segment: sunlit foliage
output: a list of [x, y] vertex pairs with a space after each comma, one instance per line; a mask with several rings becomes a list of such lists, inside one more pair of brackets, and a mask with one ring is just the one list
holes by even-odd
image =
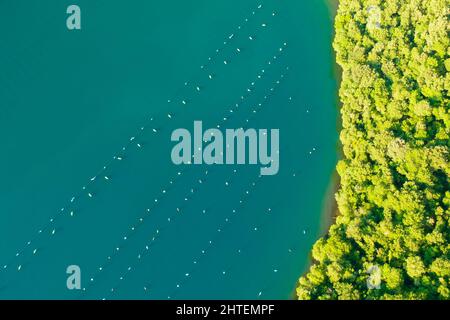
[[[334, 44], [338, 63], [342, 69], [342, 81], [340, 89], [342, 128], [340, 135], [344, 157], [336, 167], [341, 179], [339, 191], [336, 195], [339, 211], [336, 221], [327, 234], [314, 245], [312, 252], [314, 263], [309, 272], [300, 279], [297, 294], [300, 299], [450, 299], [450, 241], [449, 140], [450, 118], [449, 114], [450, 64], [449, 32], [450, 0], [341, 0], [335, 22], [336, 34]], [[368, 270], [373, 264], [379, 268], [381, 275], [379, 288], [368, 287]]]

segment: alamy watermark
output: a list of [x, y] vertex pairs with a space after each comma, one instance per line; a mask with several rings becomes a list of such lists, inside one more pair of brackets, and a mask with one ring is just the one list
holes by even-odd
[[378, 265], [370, 265], [365, 272], [369, 274], [369, 275], [366, 281], [367, 288], [370, 290], [371, 289], [380, 289], [381, 283], [381, 279], [382, 275], [381, 274], [381, 270]]
[[80, 30], [81, 28], [81, 10], [79, 6], [77, 5], [69, 5], [67, 8], [66, 13], [70, 15], [66, 18], [66, 25], [69, 31], [70, 30]]
[[69, 265], [66, 270], [66, 273], [69, 275], [66, 282], [67, 289], [72, 290], [80, 290], [81, 288], [81, 270], [79, 266], [77, 265]]
[[[179, 142], [172, 148], [171, 157], [173, 163], [178, 165], [183, 164], [205, 164], [210, 165], [214, 164], [219, 165], [242, 164], [261, 165], [260, 172], [261, 175], [274, 175], [278, 173], [279, 169], [279, 129], [260, 129], [258, 130], [250, 128], [245, 130], [243, 128], [235, 129], [226, 129], [224, 135], [220, 129], [210, 128], [203, 132], [202, 121], [194, 121], [193, 138], [189, 130], [182, 128], [177, 129], [172, 132], [171, 141]], [[269, 148], [269, 137], [270, 139], [270, 151]]]
[[367, 8], [368, 17], [367, 18], [367, 26], [370, 31], [374, 30], [375, 29], [380, 29], [381, 25], [381, 10], [378, 6], [374, 5], [372, 5]]

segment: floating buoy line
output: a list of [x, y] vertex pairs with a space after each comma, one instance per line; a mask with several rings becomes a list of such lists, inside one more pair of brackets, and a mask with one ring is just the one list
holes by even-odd
[[[119, 245], [115, 246], [110, 255], [108, 255], [103, 264], [97, 268], [96, 275], [91, 277], [91, 279], [97, 279], [101, 273], [103, 273], [107, 265], [111, 263], [119, 253], [120, 249], [123, 245], [123, 243], [130, 239], [143, 225], [150, 212], [154, 212], [159, 201], [154, 201], [153, 207], [145, 210], [145, 212], [132, 227], [128, 228], [129, 232], [123, 237], [121, 242]], [[151, 236], [151, 240], [149, 244], [145, 245], [143, 250], [137, 258], [139, 261], [143, 255], [150, 250], [151, 245], [153, 245], [158, 238], [162, 229], [161, 227], [156, 229], [155, 233]], [[258, 107], [262, 107], [263, 103], [267, 101], [268, 97], [273, 94], [273, 90], [267, 90], [267, 95], [264, 95], [263, 102], [258, 104]], [[208, 172], [209, 171], [205, 171], [204, 175], [196, 180], [200, 186], [207, 178]], [[242, 96], [238, 99], [239, 103], [243, 103], [242, 101], [252, 94], [251, 92], [245, 92], [243, 100]], [[281, 80], [285, 77], [284, 72], [280, 77], [270, 88], [279, 85]], [[87, 287], [83, 288], [83, 292], [87, 292], [92, 286], [94, 281], [91, 281]], [[258, 77], [251, 83], [252, 87], [262, 77]], [[120, 283], [125, 279], [126, 275], [119, 276]], [[168, 220], [169, 224], [177, 215], [176, 213], [173, 217], [169, 217]], [[163, 192], [160, 198], [167, 196], [168, 192]], [[257, 113], [253, 111], [250, 115], [249, 119]], [[189, 200], [190, 193], [184, 199], [185, 201]], [[116, 289], [112, 288], [111, 293], [116, 292]], [[129, 267], [130, 270], [127, 269], [128, 272], [135, 268]], [[198, 187], [193, 186], [191, 190]], [[177, 209], [177, 214], [178, 212], [179, 206]], [[263, 72], [259, 74], [265, 74]]]
[[[201, 250], [197, 258], [192, 261], [195, 262], [190, 270], [184, 273], [184, 277], [181, 277], [181, 280], [177, 282], [172, 293], [168, 296], [172, 299], [183, 299], [176, 296], [179, 290], [186, 285], [186, 284], [195, 272], [196, 267], [200, 264], [200, 261], [205, 260], [210, 252], [211, 252], [208, 247], [212, 247], [213, 243], [220, 243], [222, 238], [226, 237], [225, 236], [226, 227], [232, 224], [233, 217], [239, 217], [240, 210], [233, 209], [231, 214], [225, 218], [223, 224], [216, 227], [217, 232], [214, 239], [208, 241], [207, 245], [202, 248], [207, 248]], [[256, 223], [252, 220], [252, 224], [247, 226], [247, 228], [251, 234], [259, 233], [267, 224], [263, 221], [267, 221], [275, 215], [274, 205], [267, 207], [265, 211], [260, 215], [262, 222]], [[234, 255], [237, 257], [242, 257], [242, 253], [246, 251], [249, 246], [253, 243], [253, 237], [246, 237], [247, 240], [245, 244], [241, 244], [237, 247], [233, 249]], [[260, 174], [257, 180], [251, 183], [249, 189], [248, 187], [244, 193], [244, 197], [250, 195], [251, 189], [255, 189], [257, 187], [257, 183], [262, 176]], [[229, 266], [218, 270], [218, 275], [222, 277], [231, 273], [232, 268]], [[272, 269], [274, 273], [278, 273], [279, 270], [276, 267]], [[293, 249], [288, 249], [289, 254], [293, 252]], [[228, 258], [227, 260], [236, 261], [232, 258]], [[260, 291], [259, 296], [261, 296], [263, 291]], [[243, 206], [243, 201], [239, 203]]]
[[[217, 227], [217, 231], [216, 236], [213, 240], [209, 240], [207, 245], [197, 252], [200, 252], [197, 258], [193, 259], [193, 265], [191, 269], [187, 271], [173, 287], [173, 292], [167, 297], [170, 299], [182, 299], [185, 297], [180, 297], [177, 295], [179, 290], [185, 286], [195, 273], [196, 267], [201, 264], [201, 262], [208, 258], [208, 254], [212, 251], [210, 249], [214, 243], [220, 243], [225, 236], [226, 227], [232, 224], [232, 217], [238, 217], [238, 214], [241, 211], [233, 210], [231, 215], [225, 218], [223, 224]], [[269, 219], [276, 215], [275, 205], [267, 207], [265, 211], [260, 214], [261, 220], [258, 224], [253, 222], [246, 227], [249, 231], [249, 233], [254, 234], [261, 232], [268, 225]], [[248, 297], [251, 298], [260, 299], [265, 292], [270, 292], [270, 288], [279, 282], [279, 278], [275, 276], [281, 271], [276, 264], [269, 269], [267, 278], [274, 277], [273, 281], [268, 282], [261, 290], [256, 293], [254, 297]], [[254, 241], [254, 237], [246, 237], [247, 240], [245, 244], [240, 244], [234, 248], [233, 247], [234, 256], [226, 260], [235, 261], [234, 257], [242, 257], [243, 255]], [[307, 234], [307, 229], [299, 229], [298, 241], [294, 244], [288, 247], [284, 252], [288, 258], [295, 252], [298, 252], [302, 238]], [[232, 276], [237, 273], [231, 271], [233, 270], [231, 264], [217, 271], [218, 276], [222, 278], [225, 276]], [[243, 196], [247, 196], [250, 194], [249, 189], [248, 187]], [[254, 189], [257, 185], [256, 181], [250, 184]], [[289, 175], [295, 179], [296, 175]], [[279, 263], [279, 265], [285, 265], [287, 264]], [[262, 178], [260, 174], [258, 178]]]
[[[267, 269], [267, 274], [266, 279], [272, 279], [271, 281], [267, 281], [265, 286], [260, 289], [260, 291], [255, 294], [254, 299], [273, 299], [273, 297], [267, 296], [267, 293], [271, 291], [271, 288], [276, 287], [276, 285], [280, 280], [277, 274], [281, 274], [282, 270], [279, 270], [275, 265], [275, 267]], [[294, 254], [299, 251], [301, 246], [301, 242], [307, 233], [302, 232], [306, 229], [301, 229], [298, 233], [298, 241], [294, 244], [290, 246], [287, 250], [284, 250], [284, 257], [288, 259]], [[279, 265], [288, 265], [283, 263], [279, 263]]]
[[[152, 245], [154, 245], [160, 233], [163, 228], [159, 226], [152, 235], [149, 242], [141, 247], [143, 248], [136, 257], [134, 263], [126, 268], [125, 272], [120, 275], [117, 282], [115, 286], [111, 287], [110, 291], [107, 295], [117, 294], [117, 291], [120, 284], [125, 282], [124, 281], [140, 262], [143, 257], [150, 254]], [[270, 96], [274, 94], [274, 90], [269, 90], [277, 87], [285, 77], [285, 75], [283, 72], [278, 79], [267, 90], [267, 95], [264, 95], [263, 100], [258, 105], [259, 108], [262, 108], [264, 104], [268, 102]], [[175, 214], [172, 218], [168, 218], [169, 223], [179, 215]], [[251, 112], [249, 118], [256, 116], [256, 112]], [[223, 183], [228, 186], [231, 179], [228, 179]], [[249, 190], [246, 190], [244, 194], [249, 195]], [[108, 261], [112, 261], [111, 256], [108, 256]], [[99, 270], [103, 271], [105, 267], [100, 267]], [[130, 228], [133, 232], [137, 229], [134, 228]], [[114, 253], [118, 253], [119, 249], [112, 252]], [[147, 287], [148, 286], [143, 286], [145, 292]], [[208, 173], [209, 172], [205, 172], [205, 179]], [[199, 179], [199, 183], [205, 180]], [[256, 183], [252, 183], [253, 187], [257, 184]], [[256, 109], [250, 109], [250, 111], [254, 111]], [[229, 216], [228, 220], [232, 220]], [[290, 69], [287, 66], [286, 70]], [[237, 170], [234, 170], [235, 175]], [[234, 214], [237, 212], [234, 210]], [[222, 230], [219, 227], [218, 230]], [[129, 237], [127, 234], [127, 240]], [[241, 200], [242, 205], [243, 200]]]
[[[111, 182], [111, 175], [107, 174], [107, 171], [114, 163], [123, 161], [126, 157], [126, 151], [132, 147], [142, 148], [142, 143], [137, 141], [144, 133], [150, 126], [153, 134], [159, 134], [159, 129], [153, 125], [154, 118], [150, 117], [146, 124], [140, 127], [137, 133], [129, 139], [126, 145], [124, 145], [118, 153], [99, 170], [96, 174], [91, 177], [78, 193], [74, 194], [70, 199], [67, 206], [62, 207], [57, 215], [49, 218], [47, 223], [39, 229], [35, 233], [31, 240], [27, 241], [25, 245], [17, 251], [13, 258], [8, 262], [0, 266], [0, 272], [4, 275], [9, 270], [14, 270], [21, 271], [23, 265], [27, 261], [21, 262], [18, 261], [26, 256], [27, 251], [30, 250], [28, 259], [30, 259], [36, 256], [39, 248], [33, 247], [33, 244], [42, 239], [45, 235], [50, 238], [58, 234], [55, 224], [65, 216], [74, 217], [76, 212], [75, 206], [78, 200], [86, 197], [90, 199], [95, 198], [95, 193], [88, 191], [90, 186], [98, 181]], [[223, 43], [222, 47], [215, 50], [213, 54], [208, 57], [208, 61], [200, 67], [201, 71], [206, 72], [209, 66], [213, 64], [220, 54], [226, 47], [231, 45], [233, 41], [239, 33], [243, 33], [244, 27], [250, 20], [263, 6], [258, 4], [257, 10], [253, 10], [251, 15], [244, 19], [243, 23], [237, 27], [235, 32], [231, 33]], [[174, 112], [168, 113], [168, 120], [172, 119]], [[200, 90], [200, 86], [196, 85], [195, 90], [198, 94]], [[208, 77], [211, 81], [213, 78], [212, 74], [208, 72]], [[185, 81], [185, 86], [181, 87], [180, 91], [190, 83]], [[236, 50], [234, 54], [239, 55], [240, 50]], [[187, 103], [187, 98], [180, 100]], [[273, 12], [271, 16], [276, 16]], [[167, 100], [170, 103], [172, 99]]]
[[[198, 255], [192, 259], [192, 268], [182, 273], [185, 275], [177, 282], [174, 287], [174, 291], [167, 297], [169, 299], [174, 298], [177, 293], [177, 291], [189, 281], [194, 273], [196, 268], [200, 263], [203, 260], [209, 255], [212, 249], [216, 243], [219, 243], [219, 239], [223, 237], [228, 226], [232, 224], [233, 218], [238, 217], [242, 209], [245, 205], [248, 200], [253, 193], [255, 189], [262, 179], [262, 175], [258, 175], [258, 178], [252, 181], [244, 190], [236, 207], [240, 209], [232, 209], [225, 219], [222, 219], [222, 223], [218, 225], [215, 229], [215, 233], [214, 237], [207, 241], [206, 245], [202, 247], [202, 249], [198, 250]], [[223, 268], [217, 272], [222, 275], [227, 275], [227, 269]]]
[[[216, 226], [216, 231], [214, 237], [207, 241], [207, 243], [203, 246], [201, 250], [198, 250], [198, 255], [192, 259], [191, 269], [185, 271], [179, 281], [175, 283], [172, 293], [167, 297], [176, 298], [179, 290], [186, 285], [187, 282], [192, 279], [197, 267], [202, 264], [201, 262], [208, 258], [211, 253], [212, 249], [216, 243], [220, 243], [221, 239], [225, 237], [227, 228], [232, 224], [234, 219], [237, 219], [250, 196], [254, 191], [262, 179], [262, 175], [258, 175], [258, 178], [250, 183], [243, 193], [238, 205], [239, 209], [232, 209], [228, 216], [222, 219], [222, 223]], [[247, 245], [243, 245], [234, 250], [236, 255], [241, 255], [252, 241], [253, 237], [249, 237], [247, 241]], [[218, 276], [222, 277], [229, 274], [230, 269], [228, 266], [217, 271]], [[260, 229], [253, 224], [252, 226], [248, 228], [250, 233], [255, 233]], [[266, 213], [265, 215], [261, 215], [264, 219], [268, 217]]]

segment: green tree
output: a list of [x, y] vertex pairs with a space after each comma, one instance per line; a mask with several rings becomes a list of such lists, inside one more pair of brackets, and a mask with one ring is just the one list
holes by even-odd
[[[450, 299], [450, 178], [449, 151], [450, 120], [449, 107], [450, 73], [449, 23], [450, 9], [449, 0], [341, 0], [335, 22], [336, 35], [334, 40], [337, 62], [342, 68], [342, 80], [339, 93], [341, 102], [342, 130], [340, 136], [344, 156], [336, 167], [341, 179], [336, 198], [339, 210], [336, 222], [325, 237], [319, 239], [313, 248], [312, 254], [315, 264], [300, 280], [297, 290], [299, 299]], [[378, 265], [381, 273], [379, 290], [367, 285], [369, 266]]]

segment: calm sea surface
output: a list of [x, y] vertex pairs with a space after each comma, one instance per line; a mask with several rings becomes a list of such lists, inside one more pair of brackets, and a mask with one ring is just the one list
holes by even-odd
[[[0, 298], [108, 298], [166, 299], [189, 298], [267, 298], [284, 299], [290, 297], [298, 279], [307, 266], [310, 248], [319, 235], [323, 203], [336, 160], [336, 95], [331, 44], [332, 24], [325, 1], [225, 0], [166, 1], [46, 0], [0, 0], [0, 275]], [[171, 132], [178, 127], [193, 130], [193, 120], [202, 120], [204, 128], [280, 128], [280, 170], [277, 175], [259, 177], [259, 165], [175, 166], [171, 160]], [[66, 27], [66, 7], [75, 2], [81, 7], [82, 31], [69, 31]], [[66, 269], [70, 264], [81, 267], [81, 285], [86, 290], [68, 290]]]

